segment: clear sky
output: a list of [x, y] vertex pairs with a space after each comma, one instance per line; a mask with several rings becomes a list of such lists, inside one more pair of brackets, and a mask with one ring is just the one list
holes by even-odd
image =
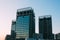
[[11, 24], [12, 20], [15, 20], [16, 19], [16, 15], [17, 9], [28, 7], [32, 7], [34, 11], [36, 18], [36, 31], [38, 34], [38, 29], [37, 31], [38, 27], [38, 18], [39, 16], [48, 15], [52, 15], [52, 30], [54, 34], [59, 33], [60, 31], [60, 0], [0, 0], [0, 40], [4, 40], [4, 36], [5, 38], [6, 34], [10, 34], [11, 28]]

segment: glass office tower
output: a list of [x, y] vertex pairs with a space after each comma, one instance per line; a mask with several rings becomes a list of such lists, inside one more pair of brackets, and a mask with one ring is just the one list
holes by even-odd
[[16, 25], [16, 37], [17, 39], [24, 38], [29, 38], [33, 37], [33, 33], [35, 33], [35, 20], [34, 16], [35, 18], [34, 14], [33, 9], [29, 7], [26, 8], [18, 9], [17, 12]]
[[11, 40], [15, 40], [16, 36], [16, 21], [12, 21], [11, 33]]
[[12, 30], [15, 31], [16, 29], [16, 21], [13, 20], [12, 23], [11, 32]]
[[47, 16], [43, 16], [39, 17], [39, 33], [42, 33], [43, 34], [43, 38], [46, 39], [52, 39], [52, 20], [50, 15], [45, 15]]

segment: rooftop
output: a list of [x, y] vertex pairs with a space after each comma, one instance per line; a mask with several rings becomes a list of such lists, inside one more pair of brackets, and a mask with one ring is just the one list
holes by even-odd
[[17, 12], [25, 11], [29, 10], [33, 10], [32, 9], [31, 7], [25, 7], [27, 8], [22, 8], [17, 10]]
[[38, 17], [40, 18], [50, 18], [52, 16], [50, 15], [47, 15], [43, 16]]

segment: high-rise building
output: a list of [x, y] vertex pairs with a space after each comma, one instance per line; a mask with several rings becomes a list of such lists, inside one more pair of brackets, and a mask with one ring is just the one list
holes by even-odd
[[52, 39], [52, 20], [50, 15], [45, 15], [47, 16], [43, 16], [39, 17], [39, 33], [42, 33], [43, 35], [43, 39]]
[[16, 25], [16, 39], [27, 38], [32, 38], [33, 37], [33, 33], [35, 33], [35, 16], [32, 8], [31, 7], [27, 7], [27, 8], [18, 9], [17, 12]]
[[12, 22], [11, 31], [14, 30], [12, 31], [16, 31], [16, 21], [13, 20]]
[[16, 21], [12, 21], [11, 33], [11, 40], [15, 40], [16, 36]]

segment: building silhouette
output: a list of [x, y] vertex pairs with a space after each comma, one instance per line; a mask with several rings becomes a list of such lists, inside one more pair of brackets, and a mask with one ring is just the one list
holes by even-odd
[[11, 40], [11, 35], [6, 35], [5, 40]]
[[27, 8], [18, 9], [17, 11], [16, 24], [16, 39], [20, 39], [23, 38], [21, 39], [28, 38], [32, 38], [33, 37], [33, 33], [35, 33], [35, 16], [32, 8], [31, 7], [27, 7]]
[[55, 34], [56, 36], [55, 35], [56, 39], [56, 40], [60, 40], [60, 33]]
[[11, 31], [16, 31], [16, 21], [12, 20], [11, 29]]
[[11, 40], [15, 40], [16, 38], [16, 21], [12, 21], [11, 32]]
[[42, 33], [43, 35], [43, 39], [52, 39], [52, 19], [50, 15], [45, 15], [47, 16], [40, 16], [39, 19], [39, 33]]
[[11, 29], [11, 35], [7, 35], [5, 39], [6, 40], [53, 40], [54, 39], [54, 35], [52, 33], [52, 19], [50, 15], [42, 16], [39, 17], [39, 33], [35, 33], [35, 15], [33, 9], [30, 7], [26, 7], [28, 8], [22, 8], [17, 10], [16, 21], [13, 20], [12, 22]]

